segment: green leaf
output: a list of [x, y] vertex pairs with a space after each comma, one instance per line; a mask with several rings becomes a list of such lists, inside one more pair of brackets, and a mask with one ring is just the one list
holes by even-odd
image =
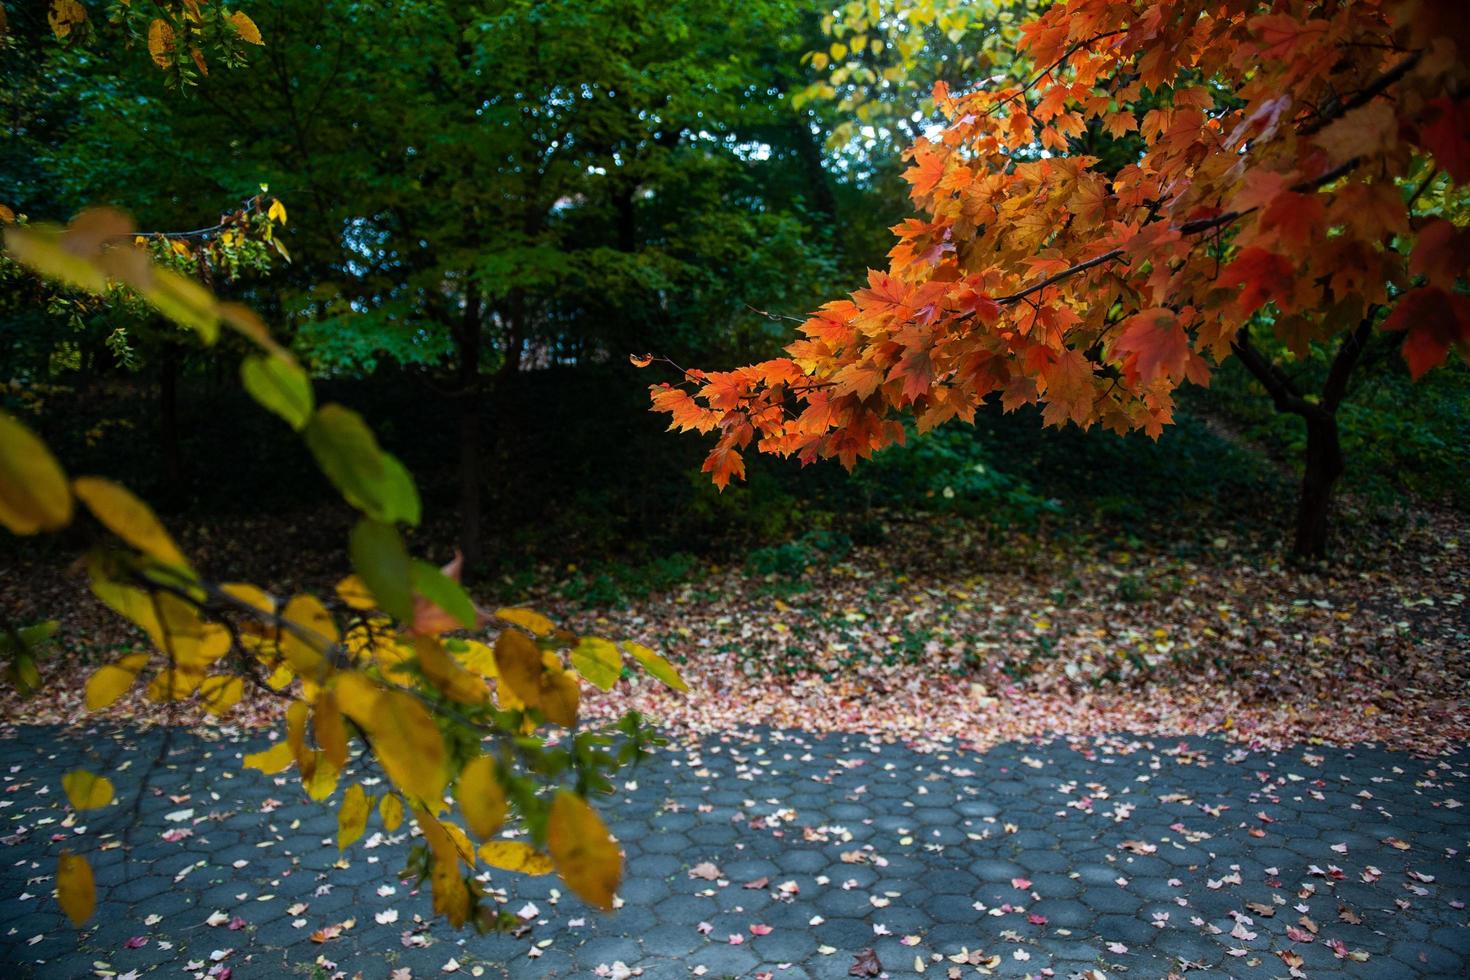
[[388, 523], [400, 521], [416, 525], [420, 514], [419, 498], [411, 479], [398, 461], [380, 448], [374, 435], [357, 413], [337, 404], [328, 404], [318, 409], [305, 428], [305, 438], [320, 467], [348, 502], [374, 519]]
[[412, 618], [413, 600], [410, 573], [410, 558], [395, 526], [364, 518], [355, 527], [350, 535], [349, 550], [354, 570], [373, 595], [379, 609], [401, 622]]
[[577, 671], [591, 683], [605, 691], [613, 687], [621, 675], [622, 655], [615, 644], [605, 639], [590, 636], [580, 638], [577, 645], [571, 650], [571, 661]]
[[429, 563], [419, 560], [413, 560], [411, 574], [412, 585], [414, 590], [442, 609], [467, 629], [475, 628], [477, 620], [474, 604], [461, 585], [446, 575], [438, 568]]
[[306, 426], [311, 417], [314, 406], [312, 387], [304, 370], [287, 353], [278, 352], [267, 356], [253, 356], [246, 358], [241, 367], [242, 381], [246, 390], [258, 404], [282, 418], [297, 432]]

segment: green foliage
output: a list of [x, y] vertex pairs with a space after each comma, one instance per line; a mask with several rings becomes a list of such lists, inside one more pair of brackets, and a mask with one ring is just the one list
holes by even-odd
[[748, 575], [762, 576], [796, 577], [812, 565], [839, 561], [852, 551], [853, 541], [844, 533], [821, 529], [816, 529], [807, 532], [797, 539], [781, 544], [754, 549], [746, 556], [745, 569]]
[[[1470, 369], [1456, 362], [1413, 382], [1389, 347], [1374, 345], [1377, 355], [1363, 365], [1338, 413], [1340, 437], [1347, 466], [1344, 481], [1347, 490], [1367, 496], [1378, 507], [1395, 505], [1406, 491], [1429, 500], [1448, 502], [1461, 509], [1470, 508], [1470, 443], [1464, 436], [1470, 429]], [[1245, 438], [1263, 447], [1271, 455], [1296, 463], [1304, 453], [1306, 436], [1300, 418], [1276, 413], [1256, 380], [1237, 365], [1226, 365], [1202, 401], [1240, 427]], [[1317, 358], [1293, 366], [1310, 387], [1318, 387], [1326, 372], [1325, 358]]]
[[921, 436], [911, 430], [905, 445], [890, 447], [876, 454], [871, 464], [854, 471], [854, 479], [876, 505], [891, 507], [908, 507], [987, 518], [1007, 524], [1034, 525], [1042, 516], [1060, 513], [1059, 502], [1039, 496], [1025, 481], [998, 469], [982, 439], [971, 429], [939, 428]]

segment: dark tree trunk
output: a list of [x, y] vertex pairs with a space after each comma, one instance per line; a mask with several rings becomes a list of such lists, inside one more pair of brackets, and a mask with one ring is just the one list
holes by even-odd
[[[799, 117], [790, 123], [794, 145], [806, 175], [812, 198], [812, 203], [831, 224], [834, 229], [839, 226], [837, 201], [824, 165], [824, 154], [822, 145], [805, 118]], [[836, 236], [840, 244], [841, 236]]]
[[1293, 556], [1302, 559], [1326, 558], [1333, 487], [1346, 469], [1337, 424], [1337, 411], [1347, 392], [1348, 381], [1371, 335], [1372, 325], [1379, 309], [1371, 306], [1354, 331], [1344, 336], [1333, 359], [1320, 396], [1315, 402], [1304, 396], [1290, 377], [1252, 344], [1248, 330], [1244, 328], [1232, 348], [1246, 367], [1265, 387], [1278, 412], [1300, 415], [1307, 428], [1307, 441], [1293, 544]]
[[463, 581], [469, 582], [481, 560], [481, 505], [480, 400], [479, 367], [481, 351], [480, 304], [478, 290], [472, 286], [467, 293], [464, 317], [458, 332], [459, 382], [459, 474], [458, 505], [459, 525], [458, 544], [463, 557]]
[[1321, 412], [1303, 415], [1307, 428], [1307, 440], [1303, 475], [1297, 512], [1293, 552], [1296, 557], [1314, 559], [1326, 557], [1332, 488], [1344, 471], [1344, 460], [1341, 449], [1335, 413]]

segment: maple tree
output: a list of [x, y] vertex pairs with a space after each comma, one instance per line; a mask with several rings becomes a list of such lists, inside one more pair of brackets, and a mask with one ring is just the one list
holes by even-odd
[[[748, 448], [810, 461], [835, 457], [846, 466], [904, 438], [903, 416], [912, 416], [921, 432], [954, 419], [971, 420], [981, 401], [995, 394], [1007, 409], [1038, 403], [1045, 423], [1157, 434], [1171, 421], [1180, 384], [1207, 384], [1214, 366], [1234, 355], [1257, 377], [1278, 407], [1305, 420], [1307, 444], [1294, 547], [1299, 556], [1325, 553], [1330, 492], [1343, 467], [1335, 416], [1363, 347], [1376, 332], [1402, 335], [1402, 353], [1414, 378], [1444, 362], [1451, 347], [1470, 360], [1470, 298], [1461, 291], [1470, 259], [1470, 231], [1416, 206], [1432, 184], [1460, 189], [1470, 178], [1470, 114], [1467, 21], [1450, 0], [1247, 2], [1243, 0], [1067, 0], [1022, 24], [1015, 52], [1031, 74], [961, 92], [939, 82], [933, 94], [948, 123], [906, 150], [911, 200], [923, 213], [898, 225], [887, 271], [871, 270], [866, 287], [815, 312], [782, 356], [730, 371], [682, 370], [681, 384], [655, 384], [651, 401], [679, 429], [719, 434], [703, 466], [719, 487], [742, 475]], [[1332, 365], [1321, 393], [1305, 393], [1253, 338], [1268, 333], [1300, 353], [1309, 342], [1333, 344]], [[1096, 131], [1136, 141], [1137, 153], [1110, 171], [1082, 138]]]

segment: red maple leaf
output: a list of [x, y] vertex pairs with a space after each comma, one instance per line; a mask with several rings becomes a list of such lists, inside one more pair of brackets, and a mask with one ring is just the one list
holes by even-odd
[[1431, 121], [1420, 128], [1419, 143], [1433, 154], [1436, 162], [1448, 172], [1458, 185], [1470, 181], [1470, 98], [1452, 99], [1446, 96], [1432, 100], [1428, 105], [1437, 112]]
[[1189, 358], [1190, 350], [1188, 337], [1180, 326], [1173, 311], [1165, 308], [1154, 308], [1139, 312], [1125, 321], [1125, 328], [1115, 346], [1116, 350], [1130, 354], [1132, 365], [1144, 383], [1149, 384], [1161, 375], [1174, 379], [1183, 377]]
[[1223, 269], [1218, 280], [1220, 285], [1240, 285], [1242, 290], [1237, 300], [1237, 311], [1243, 316], [1247, 316], [1272, 299], [1283, 312], [1290, 311], [1295, 279], [1295, 267], [1287, 257], [1254, 247], [1242, 249], [1236, 259]]
[[1457, 346], [1465, 358], [1470, 362], [1470, 296], [1448, 292], [1437, 287], [1421, 287], [1410, 291], [1402, 297], [1383, 325], [1383, 330], [1390, 332], [1407, 332], [1401, 351], [1408, 364], [1412, 378], [1416, 380], [1429, 370], [1443, 363], [1450, 345]]

